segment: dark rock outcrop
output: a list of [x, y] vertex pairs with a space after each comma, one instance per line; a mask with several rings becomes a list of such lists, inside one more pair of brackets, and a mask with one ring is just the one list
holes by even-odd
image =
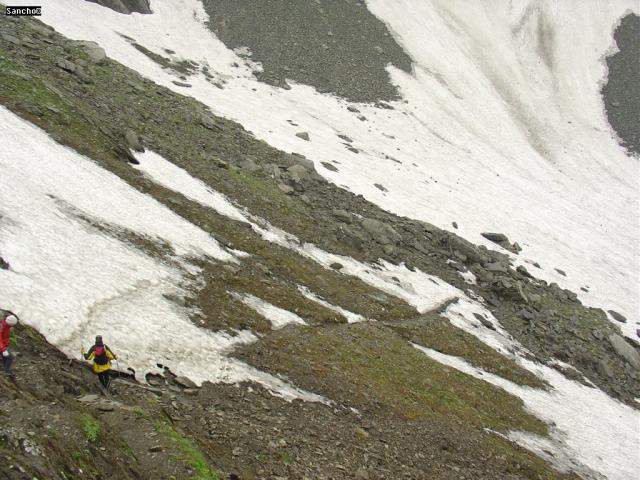
[[150, 4], [149, 0], [85, 0], [87, 1], [98, 4], [111, 9], [119, 13], [128, 14], [134, 13], [151, 14]]

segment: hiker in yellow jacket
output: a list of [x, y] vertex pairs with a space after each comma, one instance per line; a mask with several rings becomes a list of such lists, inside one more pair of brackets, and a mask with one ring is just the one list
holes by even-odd
[[108, 346], [103, 343], [102, 336], [96, 336], [95, 343], [88, 352], [82, 351], [82, 354], [85, 360], [93, 361], [92, 370], [97, 374], [101, 384], [105, 391], [109, 389], [110, 379], [111, 360], [117, 359], [116, 355], [112, 353]]

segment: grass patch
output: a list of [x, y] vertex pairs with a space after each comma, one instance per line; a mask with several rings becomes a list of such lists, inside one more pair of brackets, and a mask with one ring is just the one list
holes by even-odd
[[101, 430], [100, 423], [89, 414], [85, 414], [80, 417], [82, 431], [88, 441], [92, 443], [96, 443]]
[[196, 471], [196, 474], [192, 480], [220, 480], [219, 475], [211, 468], [202, 452], [188, 439], [177, 431], [167, 423], [162, 421], [157, 421], [154, 425], [157, 432], [163, 434], [174, 442], [179, 449], [182, 455], [182, 459]]
[[542, 380], [527, 370], [521, 367], [514, 361], [502, 355], [472, 335], [453, 325], [449, 321], [438, 314], [434, 314], [417, 320], [387, 325], [392, 329], [406, 339], [412, 342], [452, 356], [460, 357], [477, 367], [518, 384], [538, 388], [544, 388], [548, 385]]
[[276, 332], [255, 345], [244, 347], [241, 357], [259, 368], [285, 373], [294, 383], [338, 401], [368, 409], [379, 406], [406, 419], [435, 418], [498, 431], [523, 430], [543, 435], [547, 433], [547, 425], [525, 411], [523, 401], [497, 387], [434, 361], [413, 347], [404, 339], [386, 327], [369, 323], [316, 328], [297, 328], [293, 331]]

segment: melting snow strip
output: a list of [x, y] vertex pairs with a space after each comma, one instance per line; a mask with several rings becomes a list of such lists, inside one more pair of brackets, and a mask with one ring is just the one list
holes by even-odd
[[275, 306], [257, 297], [250, 294], [240, 294], [233, 292], [231, 295], [270, 321], [274, 330], [282, 328], [289, 324], [300, 324], [304, 325], [307, 323], [301, 318], [292, 312]]
[[314, 293], [308, 288], [302, 285], [298, 285], [298, 290], [307, 298], [337, 313], [341, 315], [347, 319], [348, 323], [354, 323], [361, 322], [367, 320], [363, 316], [349, 311], [338, 306], [332, 304], [326, 301]]

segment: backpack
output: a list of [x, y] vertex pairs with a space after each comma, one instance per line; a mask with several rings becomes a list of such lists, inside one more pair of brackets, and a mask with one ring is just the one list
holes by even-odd
[[94, 362], [99, 365], [105, 365], [107, 364], [109, 360], [107, 355], [107, 351], [105, 346], [96, 346], [95, 350], [94, 351]]

